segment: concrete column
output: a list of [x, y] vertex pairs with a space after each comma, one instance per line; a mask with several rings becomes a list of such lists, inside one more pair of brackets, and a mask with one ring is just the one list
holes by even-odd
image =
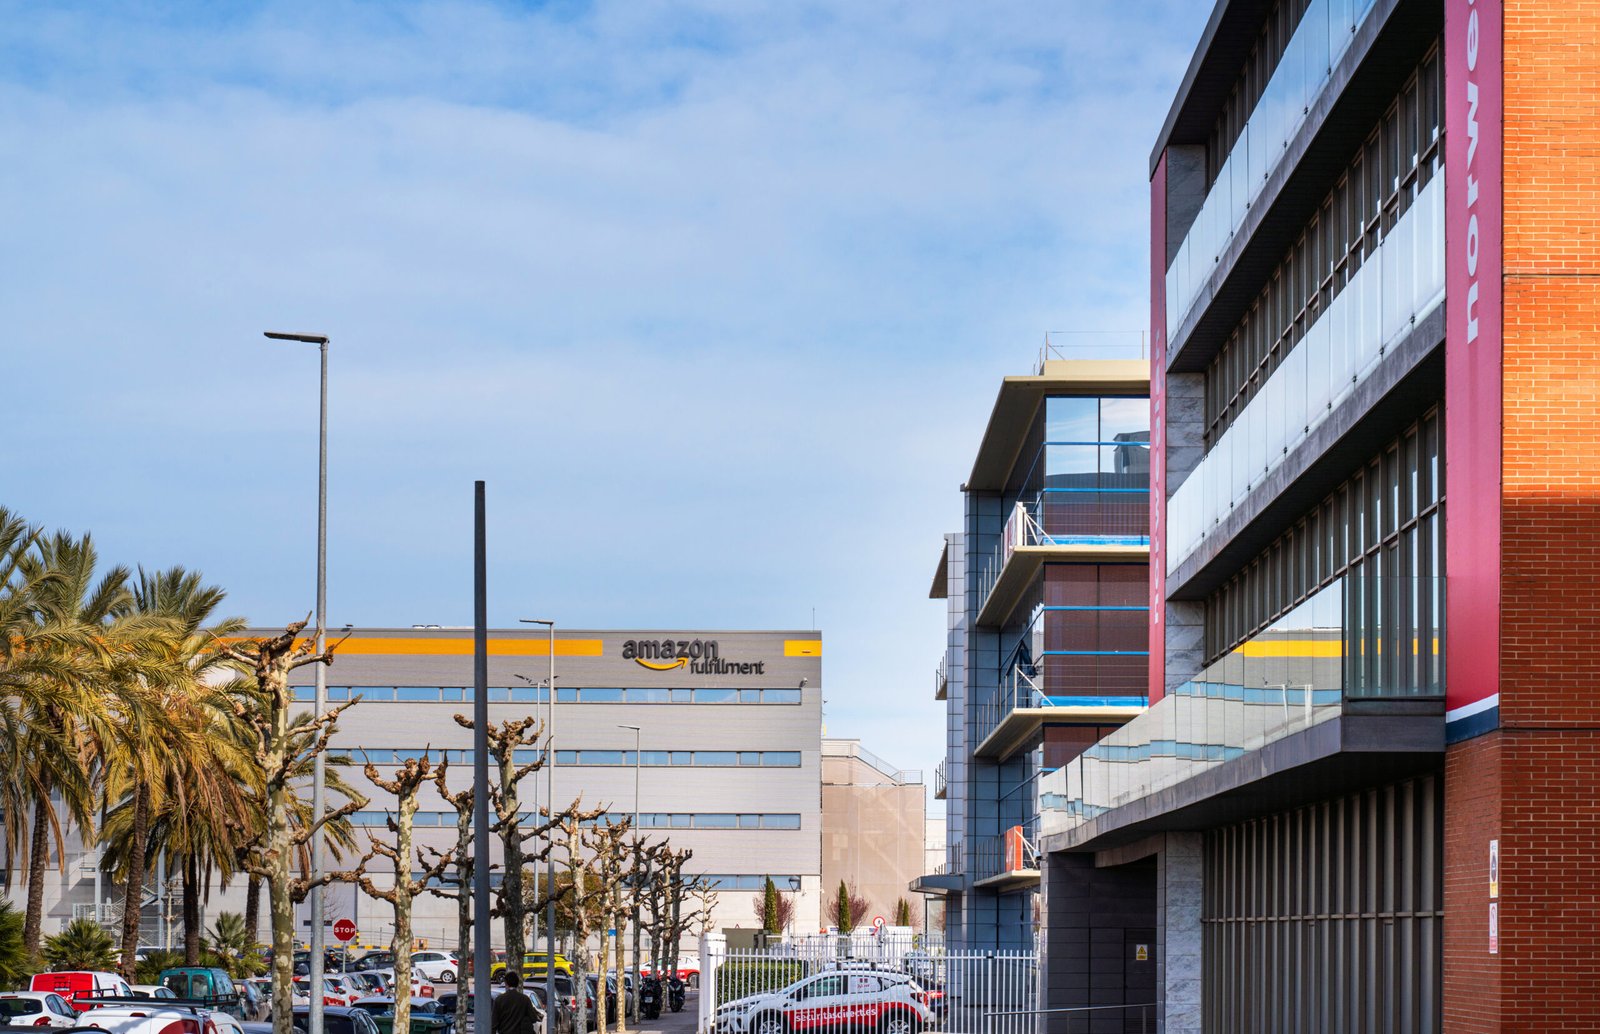
[[1159, 1030], [1162, 1034], [1202, 1034], [1202, 969], [1203, 847], [1201, 833], [1169, 833], [1157, 858], [1157, 991]]
[[[1170, 373], [1166, 379], [1165, 411], [1166, 427], [1166, 493], [1169, 500], [1191, 473], [1203, 457], [1204, 413], [1204, 375]], [[1204, 602], [1167, 600], [1164, 614], [1165, 659], [1164, 686], [1168, 692], [1197, 675], [1204, 661]]]

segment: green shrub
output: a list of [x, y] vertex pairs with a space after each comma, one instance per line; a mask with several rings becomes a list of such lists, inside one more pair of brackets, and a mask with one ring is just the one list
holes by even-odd
[[72, 921], [57, 935], [46, 938], [42, 953], [51, 971], [93, 970], [106, 972], [115, 966], [116, 947], [111, 935], [92, 919], [80, 918]]

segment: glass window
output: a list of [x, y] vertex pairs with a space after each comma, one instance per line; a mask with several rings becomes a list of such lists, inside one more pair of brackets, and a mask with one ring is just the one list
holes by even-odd
[[693, 752], [687, 751], [675, 751], [671, 753], [671, 764], [674, 766], [690, 766], [694, 763]]
[[732, 814], [720, 813], [700, 813], [695, 816], [695, 827], [709, 829], [736, 828], [736, 816]]
[[670, 689], [671, 697], [672, 703], [688, 703], [694, 701], [694, 690], [690, 689]]
[[769, 689], [763, 691], [763, 699], [765, 703], [774, 704], [799, 704], [801, 700], [801, 691], [797, 689]]
[[738, 702], [738, 691], [731, 689], [696, 689], [694, 698], [697, 703], [725, 704]]
[[439, 687], [402, 686], [397, 688], [397, 699], [402, 702], [432, 702], [441, 699]]
[[1131, 398], [1101, 398], [1100, 403], [1100, 429], [1098, 441], [1103, 442], [1136, 441], [1150, 441], [1150, 400], [1145, 397]]
[[799, 751], [768, 751], [763, 753], [762, 764], [767, 767], [799, 767], [802, 758]]
[[670, 815], [670, 824], [671, 828], [692, 828], [693, 822], [693, 815], [686, 813], [675, 813]]
[[1045, 437], [1047, 442], [1098, 442], [1098, 400], [1093, 398], [1052, 397], [1046, 399]]
[[761, 752], [740, 752], [738, 756], [739, 765], [744, 766], [760, 766], [762, 762]]
[[574, 750], [556, 750], [556, 760], [558, 766], [569, 765], [573, 765], [578, 763], [578, 752]]
[[667, 703], [671, 701], [671, 692], [668, 688], [650, 687], [630, 687], [626, 693], [626, 698], [629, 703]]
[[738, 753], [731, 751], [696, 751], [694, 763], [701, 766], [734, 766], [738, 764]]
[[798, 814], [768, 814], [763, 817], [763, 827], [769, 829], [801, 829], [800, 817]]
[[624, 764], [624, 752], [615, 750], [583, 750], [581, 754], [583, 764], [592, 765], [603, 765], [608, 766]]
[[757, 689], [743, 689], [739, 691], [739, 702], [750, 704], [761, 702], [761, 690]]
[[666, 751], [647, 751], [642, 752], [641, 764], [645, 766], [666, 766], [670, 764], [670, 753]]
[[762, 816], [759, 814], [739, 814], [738, 821], [739, 828], [746, 829], [760, 829]]
[[624, 698], [623, 690], [619, 688], [587, 687], [579, 690], [579, 697], [582, 702], [589, 703], [622, 703]]
[[578, 702], [578, 689], [575, 687], [558, 687], [556, 699], [558, 703], [574, 703]]

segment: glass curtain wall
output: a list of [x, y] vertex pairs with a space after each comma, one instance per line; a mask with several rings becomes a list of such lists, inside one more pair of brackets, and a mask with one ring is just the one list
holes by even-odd
[[1048, 541], [1059, 544], [1090, 543], [1148, 542], [1149, 494], [1149, 397], [1055, 397], [1045, 399], [1045, 417], [1030, 433], [1004, 498], [1004, 512], [1009, 516], [1020, 503]]

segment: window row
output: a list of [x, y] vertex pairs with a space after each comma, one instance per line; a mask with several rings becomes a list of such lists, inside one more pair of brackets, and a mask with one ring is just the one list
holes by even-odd
[[[1415, 580], [1420, 586], [1445, 576], [1442, 505], [1445, 497], [1442, 408], [1436, 405], [1401, 433], [1208, 599], [1205, 620], [1206, 659], [1209, 664], [1263, 629], [1324, 586], [1345, 574], [1358, 575], [1364, 586]], [[1422, 628], [1436, 627], [1442, 615], [1422, 611], [1414, 616]]]
[[1210, 450], [1316, 321], [1362, 267], [1440, 169], [1442, 161], [1442, 72], [1436, 46], [1417, 68], [1347, 166], [1332, 189], [1210, 363], [1206, 372], [1206, 449]]
[[[584, 749], [580, 750], [556, 750], [557, 766], [616, 766], [631, 767], [637, 764], [644, 767], [800, 767], [801, 751], [749, 751], [709, 750], [687, 751], [629, 750]], [[352, 747], [339, 749], [359, 762], [370, 761], [375, 764], [400, 764], [409, 760], [426, 758], [432, 762], [447, 761], [452, 764], [470, 764], [473, 760], [474, 750], [436, 748], [420, 749]], [[545, 752], [532, 748], [513, 750], [514, 763], [523, 764], [539, 761]]]
[[[800, 689], [743, 689], [643, 687], [560, 687], [556, 697], [557, 703], [640, 703], [655, 704], [678, 703], [711, 704], [799, 704], [803, 696]], [[468, 703], [474, 699], [473, 687], [449, 686], [328, 686], [327, 700], [342, 703], [358, 693], [364, 702]], [[489, 701], [493, 703], [548, 703], [548, 693], [541, 687], [488, 687]], [[313, 686], [296, 686], [294, 690], [295, 701], [310, 702], [315, 698]]]
[[[797, 830], [801, 828], [801, 816], [797, 813], [640, 813], [639, 828], [650, 829], [734, 829]], [[454, 827], [457, 821], [457, 811], [417, 811], [413, 824], [418, 827]], [[355, 811], [349, 816], [350, 824], [360, 827], [385, 827], [393, 814], [386, 809]], [[525, 822], [539, 819], [538, 814], [532, 811], [520, 813], [520, 819]], [[631, 818], [627, 813], [611, 813], [617, 818]], [[599, 825], [598, 820], [588, 824]]]
[[1215, 122], [1207, 144], [1207, 186], [1214, 182], [1277, 68], [1311, 0], [1280, 0], [1267, 15], [1247, 58]]

